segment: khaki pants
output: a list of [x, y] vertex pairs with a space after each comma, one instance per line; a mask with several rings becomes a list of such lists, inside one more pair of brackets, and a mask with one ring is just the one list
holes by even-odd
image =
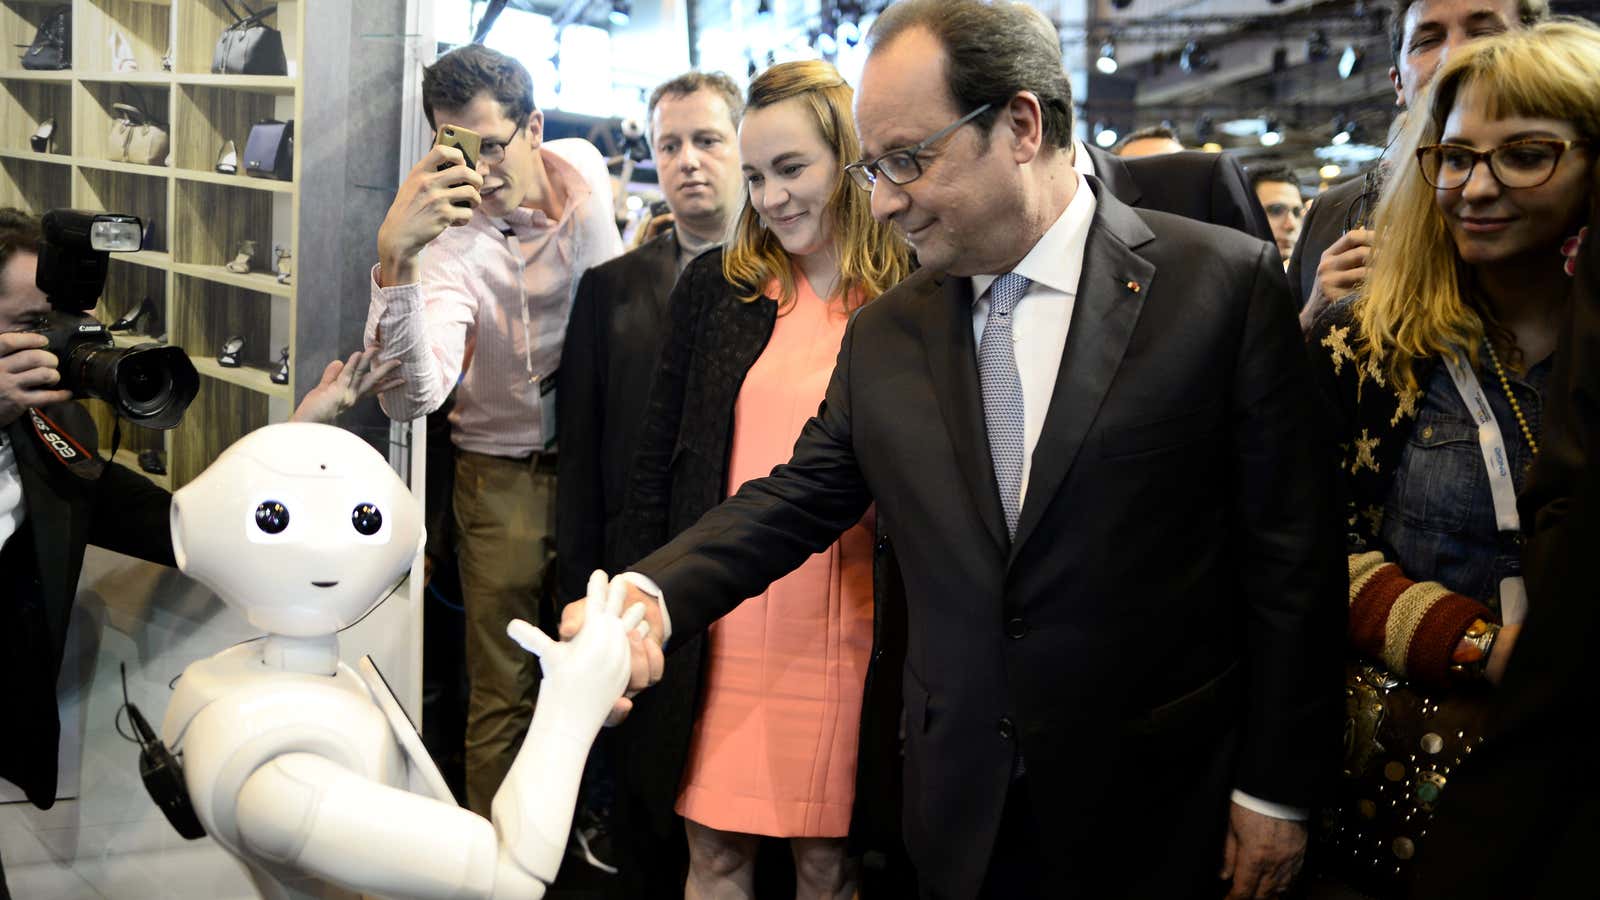
[[465, 737], [467, 807], [487, 818], [494, 795], [511, 766], [529, 724], [537, 688], [538, 660], [507, 637], [506, 626], [513, 617], [539, 624], [539, 586], [552, 559], [556, 480], [554, 456], [536, 454], [530, 459], [501, 458], [457, 450], [454, 494], [459, 566], [465, 612], [465, 659], [470, 686]]

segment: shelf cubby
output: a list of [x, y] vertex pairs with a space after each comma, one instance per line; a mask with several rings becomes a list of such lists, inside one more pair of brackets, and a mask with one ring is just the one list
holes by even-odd
[[[78, 172], [76, 203], [84, 208], [137, 216], [145, 223], [155, 222], [155, 230], [150, 250], [163, 250], [168, 247], [167, 236], [169, 220], [167, 209], [168, 181], [156, 174], [139, 174], [79, 167]], [[113, 254], [113, 261], [125, 259], [124, 254]]]
[[[171, 4], [144, 2], [133, 0], [84, 0], [74, 10], [74, 69], [83, 77], [104, 73], [123, 77], [145, 75], [165, 76], [160, 61], [170, 45], [171, 31]], [[137, 69], [132, 72], [113, 73], [112, 35], [119, 32], [129, 42]]]
[[[178, 27], [178, 50], [175, 70], [182, 74], [210, 74], [216, 43], [223, 31], [235, 21], [221, 0], [187, 0]], [[278, 2], [276, 11], [264, 17], [264, 25], [281, 30], [289, 78], [298, 75], [300, 55], [299, 37], [295, 29], [286, 25], [299, 20], [299, 0]], [[272, 4], [267, 0], [228, 0], [241, 14], [249, 15], [246, 9], [259, 10]]]
[[167, 332], [166, 273], [157, 269], [124, 263], [117, 255], [113, 255], [104, 290], [98, 305], [92, 314], [102, 322], [109, 326], [124, 315], [137, 310], [144, 299], [148, 298], [153, 302], [160, 317], [154, 334], [148, 333], [149, 321], [142, 322], [138, 332], [115, 332], [114, 337], [131, 339], [136, 342], [161, 339]]
[[70, 205], [71, 197], [70, 169], [48, 162], [13, 158], [0, 159], [0, 206], [13, 206], [36, 212]]
[[[273, 394], [280, 386], [272, 384], [267, 376], [276, 365], [280, 346], [274, 344], [271, 323], [271, 297], [256, 292], [214, 284], [178, 273], [171, 314], [169, 341], [182, 348], [202, 371], [220, 380], [226, 380], [255, 388], [260, 393]], [[244, 338], [244, 347], [240, 360], [243, 365], [238, 369], [221, 368], [217, 358], [225, 342], [235, 336]], [[259, 380], [250, 371], [260, 373]]]
[[[4, 67], [29, 74], [35, 74], [21, 68], [20, 58], [24, 50], [32, 43], [39, 26], [54, 8], [64, 4], [63, 0], [51, 0], [47, 2], [32, 2], [28, 0], [20, 0], [20, 2], [7, 2], [0, 10], [0, 49], [11, 55], [5, 57]], [[39, 72], [43, 75], [53, 75], [55, 72]], [[65, 72], [65, 77], [70, 80], [70, 72]]]
[[166, 168], [162, 161], [149, 165], [132, 163], [112, 158], [109, 138], [112, 127], [118, 118], [112, 107], [118, 102], [131, 104], [168, 129], [170, 148], [171, 88], [166, 85], [133, 84], [122, 81], [79, 81], [76, 87], [78, 100], [74, 104], [74, 154], [84, 166], [102, 161], [130, 167], [135, 171], [144, 170], [160, 171]]
[[[179, 181], [176, 185], [176, 217], [195, 226], [178, 230], [174, 235], [172, 249], [174, 266], [197, 266], [217, 269], [213, 281], [244, 287], [255, 285], [252, 281], [234, 281], [235, 278], [250, 279], [249, 275], [236, 275], [221, 267], [234, 259], [243, 240], [254, 240], [256, 247], [251, 269], [260, 272], [270, 271], [273, 233], [271, 194], [206, 183]], [[206, 272], [190, 272], [204, 277]]]
[[[277, 98], [273, 94], [198, 85], [180, 85], [177, 92], [178, 129], [174, 137], [174, 164], [178, 169], [241, 183], [260, 181], [244, 174], [244, 158], [247, 141], [252, 125], [261, 121], [273, 119]], [[214, 170], [222, 150], [228, 140], [235, 145], [239, 171], [233, 175], [224, 175]]]
[[53, 154], [65, 155], [70, 152], [71, 108], [71, 83], [56, 83], [8, 78], [3, 80], [4, 90], [0, 95], [0, 149], [32, 153], [31, 137], [43, 122], [53, 118], [55, 122], [51, 150]]

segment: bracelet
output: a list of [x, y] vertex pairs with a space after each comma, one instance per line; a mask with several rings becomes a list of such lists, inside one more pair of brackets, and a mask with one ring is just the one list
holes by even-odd
[[1450, 672], [1465, 682], [1485, 682], [1487, 667], [1493, 647], [1500, 632], [1501, 625], [1476, 618], [1469, 626], [1462, 638], [1479, 650], [1480, 656], [1476, 661], [1465, 663], [1455, 663], [1450, 666]]

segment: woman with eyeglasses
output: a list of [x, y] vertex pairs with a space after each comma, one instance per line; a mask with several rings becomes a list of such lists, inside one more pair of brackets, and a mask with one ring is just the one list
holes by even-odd
[[1371, 273], [1364, 292], [1326, 312], [1308, 339], [1312, 360], [1335, 407], [1350, 544], [1349, 634], [1354, 655], [1374, 665], [1347, 681], [1346, 793], [1341, 803], [1340, 833], [1367, 837], [1339, 845], [1371, 878], [1362, 885], [1377, 893], [1397, 892], [1453, 768], [1466, 762], [1477, 740], [1470, 696], [1500, 681], [1529, 602], [1520, 571], [1526, 524], [1518, 519], [1516, 499], [1539, 452], [1542, 411], [1577, 249], [1595, 196], [1600, 127], [1600, 29], [1586, 22], [1565, 19], [1473, 43], [1453, 53], [1405, 129], [1404, 148], [1377, 208]]
[[[816, 60], [774, 65], [751, 83], [739, 137], [748, 197], [726, 248], [707, 252], [684, 270], [670, 301], [672, 320], [635, 459], [621, 525], [627, 553], [646, 554], [689, 525], [747, 481], [788, 460], [801, 429], [822, 402], [850, 313], [909, 274], [908, 251], [900, 238], [869, 215], [869, 196], [844, 178], [842, 166], [861, 152], [851, 116], [852, 90], [831, 65]], [[762, 835], [791, 839], [799, 897], [851, 897], [855, 884], [843, 845], [852, 814], [858, 726], [872, 633], [873, 533], [866, 520], [796, 570], [712, 625], [702, 644], [676, 649], [668, 694], [696, 707], [687, 740], [625, 750], [667, 756], [663, 770], [676, 775], [676, 809], [684, 818], [691, 859], [685, 897], [753, 897], [755, 853]], [[653, 716], [676, 701], [645, 696], [638, 711]], [[703, 667], [684, 666], [699, 655]]]

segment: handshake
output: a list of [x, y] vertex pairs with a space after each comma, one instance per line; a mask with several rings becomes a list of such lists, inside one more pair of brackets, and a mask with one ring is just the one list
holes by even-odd
[[541, 669], [550, 694], [579, 708], [604, 712], [604, 725], [613, 726], [624, 720], [632, 708], [631, 697], [660, 680], [664, 667], [663, 644], [664, 621], [659, 601], [638, 588], [627, 576], [610, 579], [598, 569], [590, 575], [587, 597], [570, 603], [562, 611], [559, 643], [519, 618], [508, 624], [507, 633], [522, 647], [540, 658]]

